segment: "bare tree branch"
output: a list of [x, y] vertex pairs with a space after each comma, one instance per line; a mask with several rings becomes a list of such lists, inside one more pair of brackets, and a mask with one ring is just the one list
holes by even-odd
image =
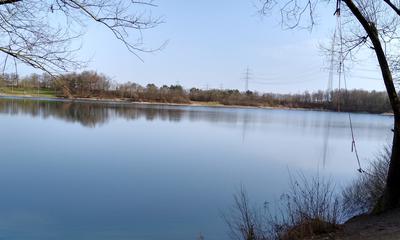
[[[338, 16], [341, 16], [339, 23], [339, 32], [345, 32], [349, 36], [345, 38], [341, 37], [340, 43], [341, 49], [338, 53], [341, 55], [339, 64], [343, 63], [343, 54], [349, 54], [361, 46], [368, 46], [374, 53], [378, 62], [394, 116], [393, 142], [389, 170], [384, 194], [379, 202], [375, 207], [374, 212], [380, 212], [398, 207], [400, 207], [400, 99], [394, 83], [393, 75], [393, 71], [398, 70], [399, 62], [399, 54], [397, 54], [399, 48], [400, 32], [399, 28], [400, 24], [400, 9], [397, 4], [390, 0], [342, 0], [332, 1], [327, 0], [324, 2], [336, 2], [336, 11], [343, 9]], [[298, 27], [303, 14], [309, 13], [312, 17], [313, 13], [309, 8], [307, 12], [302, 8], [297, 7], [286, 17], [285, 12], [281, 11], [282, 19], [290, 22], [294, 19], [293, 27]], [[286, 0], [283, 4], [284, 8], [289, 5], [299, 6], [299, 2], [305, 6], [310, 3], [310, 0]], [[271, 3], [272, 0], [260, 0], [265, 3]], [[343, 19], [347, 20], [343, 27], [342, 23]], [[389, 54], [393, 52], [397, 52], [395, 56]], [[315, 0], [315, 2], [321, 2], [325, 0]], [[340, 8], [342, 3], [345, 8]], [[311, 17], [311, 27], [313, 22]]]
[[144, 31], [155, 27], [162, 22], [161, 17], [153, 18], [150, 9], [156, 7], [152, 0], [135, 1], [131, 0], [15, 0], [0, 0], [0, 57], [10, 56], [20, 62], [52, 74], [75, 70], [85, 65], [85, 60], [79, 60], [76, 55], [80, 48], [76, 42], [81, 38], [87, 27], [86, 22], [91, 21], [99, 24], [111, 32], [113, 36], [126, 46], [129, 51], [141, 59], [140, 53], [158, 50], [159, 48], [148, 49], [144, 46], [143, 35]]
[[390, 1], [392, 0], [384, 0], [384, 2], [388, 4], [399, 16], [400, 14], [400, 8], [395, 5], [395, 4]]
[[21, 0], [0, 0], [0, 5], [7, 4], [15, 3], [16, 2], [23, 1]]

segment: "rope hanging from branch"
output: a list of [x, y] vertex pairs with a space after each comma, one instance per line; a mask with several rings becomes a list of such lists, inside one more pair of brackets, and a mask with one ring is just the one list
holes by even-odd
[[[339, 33], [340, 44], [339, 57], [339, 67], [338, 71], [339, 79], [339, 87], [338, 92], [339, 90], [338, 103], [338, 111], [340, 111], [340, 104], [342, 96], [341, 87], [341, 83], [342, 79], [343, 79], [346, 96], [348, 92], [347, 83], [347, 81], [345, 71], [344, 61], [345, 61], [343, 46], [344, 45], [342, 29], [341, 8], [341, 0], [337, 0], [336, 9], [335, 14], [337, 18], [337, 24], [335, 32], [338, 31]], [[352, 138], [351, 147], [351, 152], [353, 152], [357, 161], [358, 167], [357, 171], [361, 173], [370, 174], [362, 168], [360, 159], [358, 151], [354, 132], [354, 128], [351, 114], [349, 111], [348, 115], [349, 125], [351, 133], [351, 140]], [[334, 54], [334, 50], [332, 50], [332, 54]]]

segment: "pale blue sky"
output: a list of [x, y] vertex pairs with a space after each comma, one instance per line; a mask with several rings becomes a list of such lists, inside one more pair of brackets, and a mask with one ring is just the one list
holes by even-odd
[[[164, 50], [158, 52], [141, 54], [144, 63], [127, 51], [109, 32], [97, 25], [91, 25], [83, 41], [83, 48], [79, 55], [83, 58], [91, 58], [88, 69], [96, 70], [112, 77], [117, 82], [133, 81], [143, 85], [150, 83], [154, 83], [158, 85], [179, 83], [188, 88], [194, 86], [202, 88], [237, 88], [243, 90], [245, 85], [242, 79], [242, 74], [248, 66], [252, 71], [254, 79], [250, 83], [249, 89], [264, 92], [296, 93], [306, 90], [327, 89], [328, 75], [326, 60], [319, 47], [320, 44], [326, 44], [333, 32], [335, 21], [333, 14], [334, 9], [324, 9], [319, 13], [318, 24], [311, 32], [304, 30], [283, 31], [279, 23], [279, 15], [261, 18], [257, 13], [252, 0], [204, 0], [200, 1], [168, 0], [157, 0], [158, 8], [154, 10], [154, 14], [164, 16], [165, 23], [148, 32], [144, 32], [144, 40], [147, 47], [157, 47], [168, 39], [169, 43]], [[354, 71], [353, 77], [349, 79], [349, 87], [382, 90], [384, 85], [379, 80], [367, 79], [361, 79], [360, 76], [379, 79], [379, 74], [372, 71], [364, 72]], [[361, 70], [366, 69], [374, 69], [372, 61], [362, 60], [354, 65]]]

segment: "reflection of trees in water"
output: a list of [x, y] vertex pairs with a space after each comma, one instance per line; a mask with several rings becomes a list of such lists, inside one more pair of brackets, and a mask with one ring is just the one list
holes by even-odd
[[12, 115], [18, 115], [22, 114], [29, 115], [33, 117], [38, 117], [47, 118], [52, 117], [64, 120], [68, 122], [78, 122], [85, 126], [89, 127], [93, 127], [99, 124], [106, 122], [108, 118], [108, 113], [105, 108], [97, 107], [93, 105], [70, 102], [42, 101], [22, 100], [6, 99], [8, 100], [0, 100], [0, 112]]
[[[287, 128], [300, 128], [309, 134], [320, 135], [322, 130], [330, 137], [334, 137], [342, 135], [340, 129], [348, 131], [348, 124], [346, 115], [334, 113], [323, 112], [301, 111], [242, 109], [197, 107], [189, 107], [162, 105], [130, 104], [120, 103], [98, 103], [69, 101], [46, 101], [22, 99], [6, 99], [4, 98], [0, 100], [0, 113], [14, 115], [24, 114], [34, 117], [38, 117], [47, 118], [51, 117], [63, 120], [69, 122], [78, 123], [87, 127], [94, 127], [106, 123], [112, 119], [120, 118], [130, 120], [146, 119], [148, 121], [156, 120], [178, 122], [184, 120], [193, 122], [198, 121], [202, 121], [214, 124], [217, 123], [228, 123], [232, 127], [242, 127], [242, 137], [244, 137], [246, 132], [256, 124], [264, 127], [273, 124], [278, 124]], [[388, 129], [386, 124], [382, 124], [381, 120], [371, 115], [360, 115], [360, 117], [355, 118], [354, 127], [364, 134], [369, 134], [373, 135], [380, 131], [371, 131], [376, 130]], [[330, 132], [327, 134], [327, 127]], [[365, 129], [370, 131], [361, 131]]]
[[135, 120], [143, 117], [147, 120], [152, 120], [157, 119], [173, 121], [180, 121], [182, 114], [182, 110], [176, 109], [143, 107], [139, 107], [125, 104], [99, 103], [77, 102], [43, 101], [24, 100], [6, 99], [2, 99], [0, 102], [0, 113], [15, 115], [23, 114], [38, 117], [47, 118], [52, 117], [63, 120], [68, 122], [79, 123], [86, 127], [94, 127], [97, 125], [103, 124], [113, 118], [123, 118], [129, 120]]
[[29, 115], [33, 117], [38, 117], [47, 118], [51, 117], [74, 123], [79, 123], [86, 127], [94, 127], [106, 123], [111, 119], [118, 118], [129, 120], [135, 120], [143, 118], [149, 121], [157, 120], [177, 122], [186, 119], [193, 121], [205, 120], [209, 122], [221, 122], [236, 123], [240, 121], [241, 117], [239, 113], [235, 111], [225, 111], [220, 109], [206, 110], [203, 108], [195, 108], [197, 109], [183, 107], [160, 105], [131, 104], [117, 103], [96, 103], [72, 101], [48, 101], [21, 99], [0, 99], [0, 113], [14, 115], [18, 115], [22, 114]]

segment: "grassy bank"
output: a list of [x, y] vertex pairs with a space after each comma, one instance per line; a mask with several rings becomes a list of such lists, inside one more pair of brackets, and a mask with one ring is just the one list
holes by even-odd
[[0, 94], [12, 96], [29, 96], [47, 98], [56, 98], [57, 96], [56, 92], [53, 90], [47, 89], [27, 88], [20, 87], [18, 88], [4, 87], [0, 87]]

